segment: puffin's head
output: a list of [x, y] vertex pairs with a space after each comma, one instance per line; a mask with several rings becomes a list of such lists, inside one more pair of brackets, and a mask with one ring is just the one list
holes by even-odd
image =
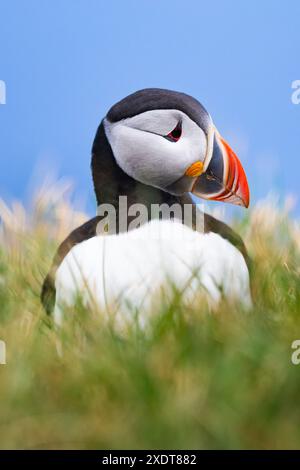
[[191, 192], [200, 197], [206, 199], [218, 200], [248, 207], [249, 203], [249, 189], [245, 173], [241, 164], [234, 152], [220, 135], [214, 125], [210, 116], [203, 106], [194, 98], [182, 93], [160, 89], [145, 89], [128, 96], [116, 104], [111, 108], [103, 122], [106, 136], [118, 166], [128, 175], [135, 180], [149, 186], [155, 187], [174, 195], [181, 195], [186, 192]]

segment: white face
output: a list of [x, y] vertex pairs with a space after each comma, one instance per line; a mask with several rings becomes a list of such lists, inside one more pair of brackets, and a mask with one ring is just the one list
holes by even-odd
[[[173, 109], [166, 110], [153, 110], [113, 123], [105, 119], [104, 124], [106, 134], [117, 162], [124, 172], [136, 180], [145, 184], [164, 189], [184, 176], [186, 170], [194, 163], [198, 161], [204, 162], [207, 151], [207, 139], [202, 129], [183, 112]], [[175, 128], [181, 122], [181, 137], [176, 141], [171, 141], [166, 138]]]

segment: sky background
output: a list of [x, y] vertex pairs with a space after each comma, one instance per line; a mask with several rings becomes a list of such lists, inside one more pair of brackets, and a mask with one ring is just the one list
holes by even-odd
[[[282, 196], [289, 195], [300, 196], [299, 185], [300, 161], [300, 106], [292, 103], [292, 82], [300, 78], [300, 2], [291, 0], [285, 2], [272, 0], [251, 1], [151, 0], [0, 0], [0, 79], [5, 81], [7, 89], [7, 105], [0, 105], [0, 196], [6, 200], [19, 199], [27, 201], [33, 186], [42, 183], [44, 177], [54, 170], [58, 177], [70, 178], [74, 183], [76, 197], [84, 203], [91, 215], [95, 209], [90, 170], [90, 149], [97, 126], [111, 105], [128, 94], [144, 87], [160, 87], [183, 91], [194, 96], [204, 104], [224, 138], [229, 142], [240, 158], [247, 173], [253, 202], [265, 197], [273, 190]], [[300, 200], [294, 212], [300, 216]]]

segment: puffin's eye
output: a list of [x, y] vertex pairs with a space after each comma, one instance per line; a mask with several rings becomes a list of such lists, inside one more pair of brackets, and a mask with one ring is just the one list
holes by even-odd
[[177, 142], [180, 138], [182, 134], [182, 125], [181, 121], [179, 121], [176, 126], [169, 134], [165, 136], [165, 138], [173, 142]]

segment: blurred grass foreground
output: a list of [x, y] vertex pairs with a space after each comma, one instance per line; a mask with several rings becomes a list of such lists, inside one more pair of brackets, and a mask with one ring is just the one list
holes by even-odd
[[253, 261], [253, 291], [255, 306], [249, 314], [239, 311], [238, 306], [221, 304], [217, 312], [210, 312], [205, 302], [185, 308], [177, 295], [157, 312], [146, 332], [132, 327], [125, 338], [104, 324], [99, 316], [91, 312], [78, 311], [68, 319], [62, 331], [58, 332], [43, 310], [39, 297], [42, 280], [49, 267], [54, 251], [70, 230], [87, 219], [85, 215], [74, 211], [64, 195], [64, 187], [57, 185], [52, 188], [42, 188], [34, 199], [31, 210], [26, 211], [21, 204], [0, 202], [0, 339], [6, 341], [7, 365], [0, 365], [0, 448], [7, 448], [214, 448], [300, 448], [300, 367], [291, 363], [291, 343], [300, 336], [300, 225], [290, 218], [286, 208], [279, 209], [270, 202], [261, 203], [252, 209], [243, 220], [235, 223], [237, 229], [243, 236]]

